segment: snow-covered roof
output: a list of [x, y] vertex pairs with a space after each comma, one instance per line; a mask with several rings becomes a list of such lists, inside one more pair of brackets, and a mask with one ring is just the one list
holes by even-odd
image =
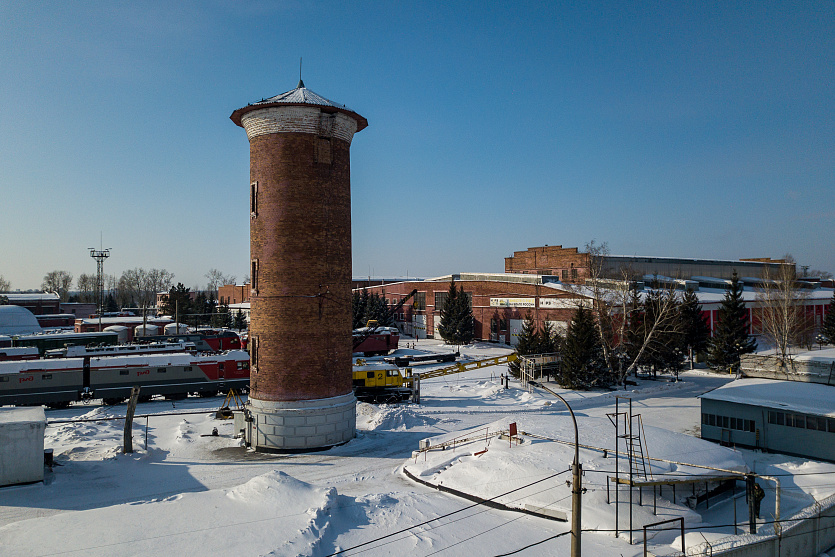
[[252, 103], [252, 105], [280, 103], [285, 104], [309, 104], [347, 109], [345, 105], [333, 102], [310, 90], [305, 87], [302, 81], [300, 81], [297, 88], [275, 96]]
[[702, 399], [737, 403], [763, 407], [778, 410], [835, 417], [835, 386], [812, 383], [754, 378], [747, 378], [734, 381], [700, 396]]
[[27, 309], [16, 305], [0, 305], [0, 334], [5, 335], [12, 335], [27, 334], [35, 332], [40, 332], [42, 329], [33, 313]]
[[28, 424], [32, 423], [41, 424], [46, 424], [46, 419], [43, 407], [33, 407], [31, 408], [0, 408], [0, 424]]
[[59, 295], [56, 293], [45, 292], [47, 293], [3, 293], [2, 296], [7, 298], [11, 304], [17, 303], [37, 301], [55, 301], [59, 300]]
[[351, 109], [342, 104], [329, 100], [322, 96], [306, 88], [302, 80], [300, 80], [296, 88], [272, 97], [266, 98], [249, 104], [245, 107], [234, 111], [230, 118], [237, 124], [241, 126], [241, 119], [244, 114], [253, 110], [269, 106], [284, 105], [309, 105], [334, 108], [338, 111], [350, 116], [357, 121], [357, 132], [368, 126], [367, 120]]
[[122, 316], [120, 317], [103, 317], [100, 319], [97, 317], [80, 319], [82, 324], [97, 324], [100, 322], [104, 325], [108, 324], [115, 325], [121, 325], [128, 324], [133, 325], [138, 324], [142, 324], [147, 321], [147, 325], [163, 325], [171, 322], [174, 320], [169, 317], [150, 317], [146, 319], [141, 316]]

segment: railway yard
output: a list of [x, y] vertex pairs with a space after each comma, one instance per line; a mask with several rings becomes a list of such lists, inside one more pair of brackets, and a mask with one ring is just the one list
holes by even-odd
[[[571, 507], [566, 481], [572, 453], [573, 430], [565, 407], [543, 390], [529, 391], [513, 380], [506, 389], [501, 380], [506, 363], [422, 380], [420, 404], [357, 404], [357, 436], [349, 443], [319, 452], [277, 455], [249, 452], [235, 435], [233, 421], [215, 418], [223, 397], [156, 400], [139, 404], [134, 421], [134, 454], [121, 454], [123, 420], [126, 404], [107, 406], [96, 400], [47, 411], [46, 447], [54, 450], [55, 464], [43, 483], [0, 489], [0, 545], [3, 555], [146, 555], [155, 553], [269, 555], [411, 555], [506, 554], [541, 541], [520, 555], [567, 555], [569, 523], [511, 510], [490, 508], [438, 489], [443, 486], [482, 500], [509, 493], [499, 500], [509, 509], [541, 508], [558, 517]], [[746, 504], [728, 494], [691, 509], [664, 490], [653, 505], [652, 493], [644, 490], [642, 504], [633, 506], [633, 544], [629, 543], [626, 490], [620, 490], [619, 538], [614, 535], [613, 503], [607, 501], [606, 478], [615, 469], [615, 459], [603, 452], [614, 445], [615, 430], [605, 416], [628, 397], [643, 419], [647, 456], [717, 468], [746, 470], [781, 478], [781, 517], [790, 517], [835, 494], [835, 465], [724, 447], [698, 439], [700, 416], [698, 395], [727, 383], [732, 378], [698, 370], [682, 374], [680, 381], [641, 381], [629, 391], [564, 391], [550, 384], [569, 401], [578, 419], [581, 444], [601, 449], [580, 451], [584, 469], [583, 553], [587, 555], [643, 555], [641, 524], [671, 518], [684, 517], [688, 552], [706, 551], [709, 545], [733, 547], [747, 539]], [[508, 355], [507, 347], [479, 343], [461, 348], [461, 363]], [[661, 532], [648, 539], [649, 550], [656, 555], [674, 555], [681, 539], [673, 532]], [[776, 510], [774, 493], [768, 488], [757, 530], [766, 536]], [[448, 352], [449, 347], [432, 340], [420, 340], [415, 349], [398, 349], [398, 356]], [[434, 445], [469, 437], [480, 439], [439, 451], [418, 452], [423, 439]], [[489, 433], [506, 429], [513, 422], [521, 431], [516, 445]], [[414, 367], [417, 372], [441, 368], [450, 364], [435, 361]], [[666, 464], [654, 467], [659, 476], [685, 467]], [[520, 489], [539, 480], [537, 488]]]

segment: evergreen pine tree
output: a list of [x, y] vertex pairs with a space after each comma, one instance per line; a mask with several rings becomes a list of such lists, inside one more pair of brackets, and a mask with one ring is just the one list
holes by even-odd
[[457, 328], [458, 306], [457, 302], [458, 294], [458, 290], [454, 281], [451, 280], [447, 296], [441, 309], [440, 318], [440, 323], [438, 327], [438, 331], [444, 341], [448, 343], [454, 342], [455, 332]]
[[244, 315], [240, 308], [238, 309], [234, 317], [233, 327], [238, 330], [243, 330], [247, 328], [246, 320]]
[[610, 383], [599, 336], [591, 312], [580, 305], [571, 321], [563, 343], [561, 354], [560, 383], [565, 387], [575, 389], [584, 389], [594, 386], [606, 385]]
[[112, 293], [108, 293], [105, 303], [105, 311], [110, 312], [116, 312], [120, 309]]
[[560, 349], [561, 338], [558, 332], [555, 331], [553, 325], [545, 320], [538, 333], [538, 352], [544, 354], [558, 353]]
[[456, 308], [457, 318], [457, 326], [455, 335], [457, 344], [468, 344], [474, 339], [474, 317], [472, 311], [472, 304], [471, 296], [463, 291], [463, 286], [458, 293]]
[[469, 343], [474, 337], [474, 322], [471, 305], [470, 298], [464, 291], [457, 288], [456, 284], [452, 280], [447, 296], [440, 313], [440, 323], [438, 329], [440, 335], [447, 343], [462, 344]]
[[393, 326], [393, 320], [388, 311], [388, 305], [385, 299], [375, 292], [368, 296], [366, 301], [365, 310], [361, 326], [365, 326], [370, 321], [376, 321], [376, 326]]
[[835, 344], [835, 294], [833, 294], [833, 298], [828, 307], [826, 308], [827, 312], [822, 326], [821, 333], [827, 340], [828, 344]]
[[188, 323], [192, 325], [204, 325], [208, 323], [211, 316], [211, 310], [208, 299], [204, 291], [198, 292], [192, 305], [192, 309], [189, 316], [180, 311], [180, 321]]
[[185, 287], [182, 283], [178, 283], [176, 286], [172, 286], [164, 300], [162, 308], [162, 312], [173, 317], [179, 315], [180, 322], [188, 322], [183, 318], [193, 312], [190, 289]]
[[531, 314], [527, 314], [523, 322], [521, 330], [517, 338], [517, 343], [515, 347], [516, 352], [520, 355], [527, 355], [539, 353], [540, 340]]
[[365, 313], [365, 307], [367, 304], [368, 292], [364, 288], [362, 292], [358, 291], [354, 291], [352, 295], [352, 329], [356, 329], [366, 325], [361, 321]]
[[682, 343], [684, 350], [688, 352], [691, 350], [694, 356], [698, 353], [703, 353], [707, 348], [710, 335], [709, 327], [702, 313], [702, 309], [697, 296], [693, 290], [686, 290], [680, 308], [680, 317], [682, 329]]
[[718, 322], [713, 338], [709, 341], [708, 350], [708, 362], [713, 368], [728, 369], [738, 366], [740, 355], [753, 352], [756, 348], [756, 341], [748, 336], [749, 327], [748, 312], [742, 299], [743, 288], [738, 279], [736, 272], [734, 272], [730, 289], [726, 293], [718, 312]]
[[[521, 330], [517, 337], [517, 343], [514, 348], [519, 356], [524, 356], [539, 353], [540, 342], [540, 338], [535, 326], [532, 316], [528, 313], [523, 322]], [[508, 369], [514, 376], [518, 377], [520, 367], [517, 360], [508, 365]]]
[[212, 325], [216, 327], [228, 328], [232, 326], [232, 317], [229, 311], [228, 305], [225, 303], [221, 303], [217, 305], [217, 310], [212, 317]]

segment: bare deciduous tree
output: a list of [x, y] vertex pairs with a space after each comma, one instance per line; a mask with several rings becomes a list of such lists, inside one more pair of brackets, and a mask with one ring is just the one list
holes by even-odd
[[658, 285], [655, 289], [659, 295], [653, 306], [652, 316], [644, 316], [638, 335], [633, 338], [634, 345], [627, 352], [622, 345], [630, 317], [630, 312], [634, 312], [633, 303], [634, 273], [630, 268], [613, 269], [609, 267], [607, 260], [609, 252], [607, 243], [598, 244], [593, 240], [584, 247], [589, 256], [586, 285], [580, 289], [592, 298], [592, 307], [598, 333], [600, 337], [605, 361], [611, 375], [620, 385], [639, 366], [647, 351], [651, 351], [661, 338], [669, 338], [681, 332], [681, 324], [678, 318], [679, 299], [675, 291], [675, 280], [663, 286]]
[[[163, 269], [152, 269], [147, 271], [141, 267], [124, 271], [118, 282], [119, 297], [123, 305], [134, 304], [141, 308], [153, 307], [156, 303], [156, 296], [158, 292], [167, 292], [170, 288], [175, 275]], [[130, 300], [129, 304], [124, 304], [124, 300]]]
[[216, 269], [210, 269], [205, 276], [208, 280], [207, 289], [207, 294], [213, 294], [217, 299], [218, 288], [223, 285], [230, 284], [234, 284], [236, 277], [233, 275], [226, 275]]
[[0, 276], [0, 292], [9, 292], [11, 287], [10, 282], [7, 280], [1, 275]]
[[147, 274], [147, 288], [150, 292], [155, 304], [156, 298], [156, 294], [162, 292], [167, 292], [171, 287], [173, 282], [174, 274], [164, 269], [150, 269]]
[[585, 249], [588, 254], [588, 267], [586, 284], [592, 299], [592, 308], [596, 327], [601, 340], [605, 362], [611, 376], [615, 376], [613, 357], [613, 338], [614, 326], [612, 310], [620, 305], [616, 292], [604, 285], [604, 277], [608, 272], [606, 265], [606, 260], [609, 254], [608, 246], [606, 242], [598, 244], [593, 240], [585, 245]]
[[73, 275], [66, 271], [57, 270], [47, 273], [43, 278], [42, 289], [47, 292], [54, 292], [58, 294], [61, 302], [66, 302], [69, 296], [69, 291], [72, 285], [73, 279]]
[[833, 278], [833, 274], [831, 272], [815, 269], [808, 271], [808, 276], [815, 277], [819, 278], [823, 280], [828, 280]]
[[805, 301], [809, 295], [801, 287], [797, 281], [795, 259], [788, 253], [784, 258], [785, 262], [775, 271], [766, 265], [763, 272], [761, 285], [757, 289], [757, 305], [761, 331], [764, 338], [774, 345], [778, 357], [785, 363], [790, 357], [790, 347], [798, 343], [808, 331], [810, 323], [806, 316]]
[[84, 273], [82, 273], [78, 278], [76, 283], [79, 294], [79, 301], [87, 303], [96, 301], [96, 290], [97, 292], [96, 276]]

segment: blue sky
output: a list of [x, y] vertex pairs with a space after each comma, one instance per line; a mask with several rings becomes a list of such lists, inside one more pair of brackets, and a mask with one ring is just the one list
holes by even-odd
[[248, 263], [248, 145], [244, 131], [228, 119], [234, 109], [296, 87], [300, 56], [307, 88], [360, 112], [370, 123], [352, 143], [353, 275], [430, 277], [453, 272], [500, 272], [511, 252], [545, 244], [581, 247], [592, 239], [608, 243], [613, 254], [732, 259], [793, 254], [800, 264], [835, 273], [835, 2], [738, 3], [342, 2], [138, 2], [5, 2], [0, 5], [0, 236], [0, 273], [16, 288], [36, 288], [49, 270], [95, 273], [90, 246], [113, 248], [104, 270], [115, 275], [134, 267], [165, 268], [188, 287], [202, 286], [211, 267], [243, 278]]

